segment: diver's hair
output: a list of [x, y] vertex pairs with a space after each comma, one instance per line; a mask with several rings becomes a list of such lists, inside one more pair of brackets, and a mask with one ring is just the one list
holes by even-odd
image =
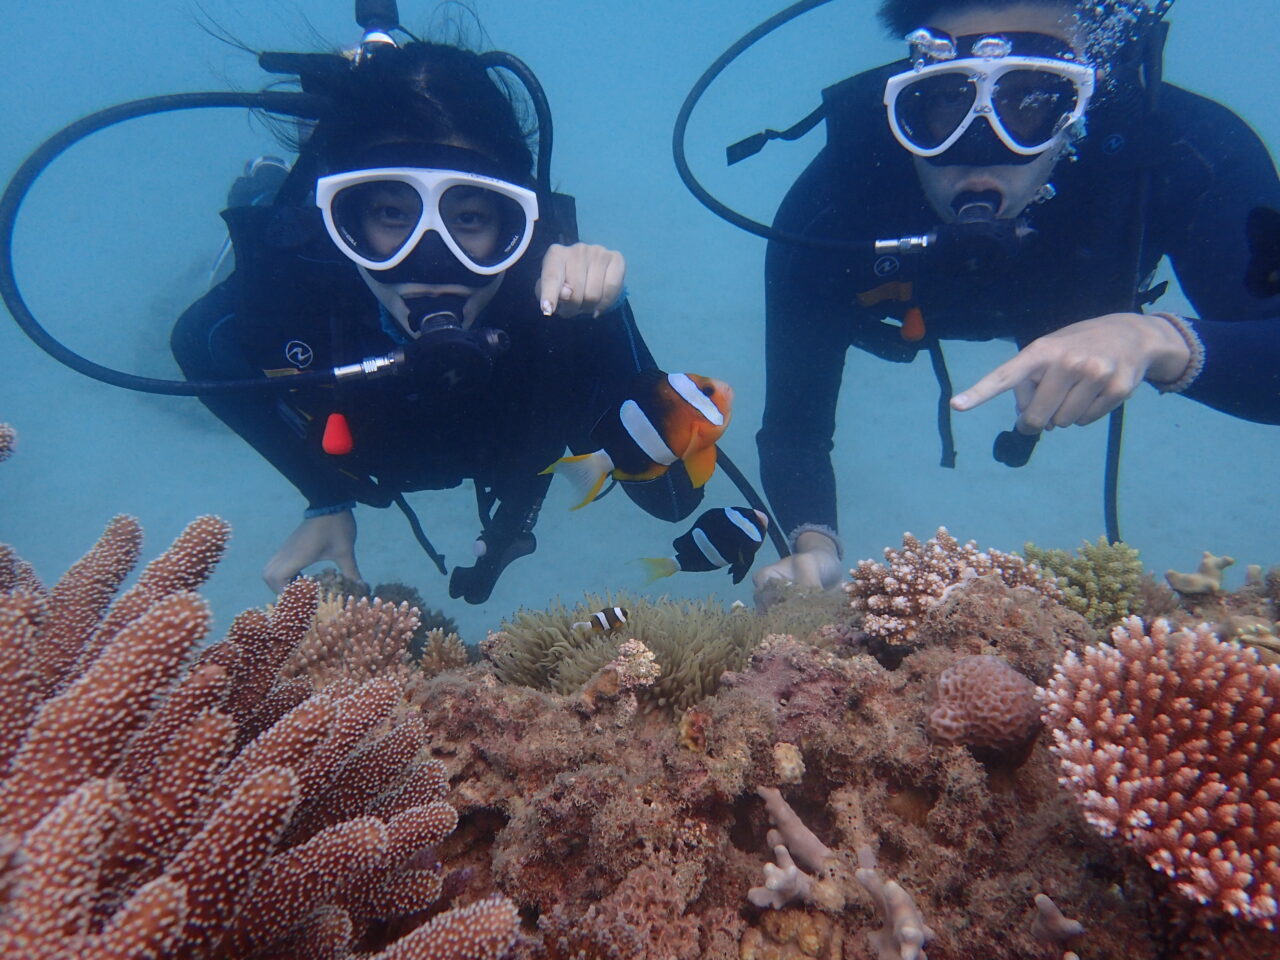
[[955, 12], [976, 8], [998, 9], [1027, 3], [1045, 6], [1076, 7], [1076, 0], [881, 0], [878, 17], [892, 36], [902, 38], [914, 29], [928, 25], [930, 20], [938, 14]]
[[515, 93], [483, 66], [478, 55], [457, 45], [414, 40], [398, 48], [381, 49], [351, 70], [346, 82], [331, 94], [332, 108], [315, 126], [302, 149], [318, 156], [324, 165], [334, 170], [355, 162], [368, 147], [387, 140], [408, 139], [431, 142], [460, 141], [497, 162], [507, 177], [518, 182], [530, 181], [533, 161], [528, 132], [521, 126]]

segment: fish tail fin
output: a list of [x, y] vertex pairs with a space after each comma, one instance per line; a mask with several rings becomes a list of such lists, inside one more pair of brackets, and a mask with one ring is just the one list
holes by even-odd
[[590, 628], [592, 624], [588, 621], [580, 621], [570, 624], [570, 630], [575, 632], [583, 628]]
[[680, 570], [677, 560], [671, 557], [663, 558], [642, 558], [637, 561], [644, 567], [646, 574], [646, 583], [651, 583], [659, 579], [673, 575]]
[[581, 499], [572, 509], [580, 509], [592, 501], [598, 494], [606, 478], [613, 469], [613, 461], [602, 449], [593, 453], [561, 458], [541, 472], [562, 475], [569, 481], [575, 492]]

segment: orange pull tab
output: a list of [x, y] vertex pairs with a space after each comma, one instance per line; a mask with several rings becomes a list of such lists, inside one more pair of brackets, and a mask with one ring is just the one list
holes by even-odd
[[918, 306], [912, 305], [905, 312], [901, 329], [901, 336], [905, 341], [915, 342], [925, 338], [925, 325], [922, 312]]
[[353, 440], [348, 423], [344, 415], [338, 412], [333, 412], [327, 418], [322, 440], [322, 449], [328, 454], [338, 456], [350, 453], [353, 448]]

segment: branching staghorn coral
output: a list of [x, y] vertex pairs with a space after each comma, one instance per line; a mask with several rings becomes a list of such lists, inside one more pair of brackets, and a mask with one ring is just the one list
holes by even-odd
[[[441, 892], [441, 874], [429, 851], [453, 830], [457, 813], [442, 799], [447, 787], [440, 764], [422, 759], [426, 734], [420, 719], [391, 720], [403, 692], [393, 679], [337, 680], [319, 694], [303, 679], [280, 677], [279, 668], [302, 637], [316, 610], [316, 584], [302, 579], [288, 586], [271, 616], [253, 609], [234, 620], [227, 639], [194, 655], [210, 619], [203, 600], [190, 591], [206, 578], [226, 542], [227, 526], [215, 517], [196, 520], [114, 605], [108, 601], [138, 557], [137, 522], [117, 517], [94, 549], [48, 592], [35, 580], [7, 576], [0, 602], [0, 899], [0, 956], [48, 959], [351, 957], [355, 942], [376, 950], [382, 922], [431, 907]], [[384, 960], [497, 958], [513, 941], [518, 917], [508, 900], [493, 898], [442, 913], [376, 955]]]
[[1069, 652], [1041, 694], [1045, 724], [1051, 728], [1064, 786], [1078, 799], [1087, 820], [1104, 836], [1117, 836], [1170, 878], [1181, 895], [1270, 930], [1280, 927], [1280, 704], [1280, 667], [1260, 665], [1255, 652], [1218, 640], [1206, 624], [1173, 633], [1165, 621], [1156, 621], [1147, 632], [1140, 618], [1129, 617], [1113, 630], [1112, 643], [1086, 648], [1082, 657]]
[[[417, 610], [419, 623], [409, 647], [410, 657], [415, 661], [421, 660], [429, 643], [440, 642], [434, 631], [440, 631], [444, 638], [457, 637], [458, 629], [456, 621], [439, 609], [428, 607], [419, 590], [402, 582], [384, 582], [372, 587], [363, 582], [346, 578], [335, 568], [328, 568], [319, 572], [315, 578], [321, 587], [322, 605], [331, 597], [342, 603], [348, 597], [375, 599], [395, 605], [406, 603]], [[423, 668], [428, 675], [440, 671], [427, 664]], [[465, 652], [465, 647], [455, 639], [449, 644]]]
[[456, 633], [446, 635], [438, 628], [422, 633], [418, 609], [403, 601], [397, 604], [383, 599], [321, 591], [317, 613], [310, 628], [282, 668], [282, 673], [288, 677], [306, 676], [317, 691], [342, 678], [360, 681], [375, 676], [395, 676], [410, 692], [410, 699], [415, 701], [424, 679], [444, 670], [465, 666], [470, 660]]
[[885, 548], [886, 564], [864, 559], [851, 571], [852, 579], [844, 585], [853, 609], [863, 614], [862, 629], [869, 635], [892, 645], [911, 644], [925, 614], [952, 588], [978, 577], [995, 576], [1009, 587], [1028, 587], [1053, 600], [1061, 600], [1062, 594], [1051, 577], [1043, 577], [1037, 566], [1016, 555], [994, 550], [980, 551], [972, 540], [962, 545], [941, 526], [934, 537], [923, 544], [910, 533], [903, 534], [903, 549]]
[[1056, 578], [1057, 585], [1062, 591], [1064, 605], [1085, 617], [1095, 628], [1105, 629], [1127, 616], [1139, 612], [1143, 571], [1138, 551], [1123, 543], [1110, 544], [1101, 535], [1095, 543], [1084, 541], [1074, 555], [1066, 550], [1042, 549], [1029, 542], [1024, 546], [1023, 555], [1030, 561]]
[[330, 595], [327, 603], [322, 603], [312, 624], [284, 664], [280, 673], [286, 677], [305, 676], [318, 691], [343, 678], [359, 682], [376, 677], [394, 677], [405, 683], [411, 676], [408, 648], [419, 622], [417, 610], [404, 603], [398, 604], [349, 596], [342, 599]]

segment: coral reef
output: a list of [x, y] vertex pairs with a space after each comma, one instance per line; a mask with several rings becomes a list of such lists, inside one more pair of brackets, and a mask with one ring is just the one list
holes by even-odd
[[980, 551], [972, 540], [962, 545], [942, 527], [923, 545], [911, 533], [904, 534], [902, 549], [885, 548], [886, 565], [863, 559], [851, 572], [851, 580], [845, 586], [853, 609], [863, 614], [862, 631], [891, 645], [912, 644], [923, 616], [953, 587], [968, 580], [992, 575], [1008, 586], [1030, 588], [1053, 600], [1062, 600], [1062, 594], [1051, 577], [1044, 577], [1037, 567], [1018, 556], [994, 550]]
[[937, 700], [928, 721], [930, 735], [935, 742], [951, 745], [958, 744], [997, 751], [1009, 750], [1021, 746], [1031, 739], [1040, 729], [1039, 706], [1035, 697], [1036, 686], [1001, 658], [989, 655], [966, 656], [940, 674], [937, 683]]
[[397, 604], [348, 596], [342, 601], [333, 600], [322, 606], [308, 629], [282, 666], [281, 673], [284, 678], [305, 677], [315, 690], [321, 690], [335, 682], [346, 679], [362, 682], [376, 677], [390, 677], [407, 684], [412, 674], [407, 648], [418, 625], [417, 611], [405, 603]]
[[[13, 551], [0, 547], [0, 955], [41, 960], [155, 958], [530, 960], [1185, 960], [1226, 956], [1280, 960], [1276, 908], [1280, 670], [1217, 638], [1274, 635], [1280, 575], [1252, 571], [1243, 590], [1175, 596], [1139, 582], [1129, 609], [1169, 605], [1174, 626], [1128, 621], [1103, 648], [1092, 626], [1123, 606], [1120, 575], [1083, 589], [1070, 568], [1057, 586], [1033, 564], [939, 535], [859, 566], [846, 596], [784, 596], [763, 618], [748, 610], [612, 596], [517, 616], [482, 645], [487, 659], [464, 667], [456, 637], [421, 631], [413, 598], [352, 591], [321, 597], [313, 581], [295, 581], [271, 610], [242, 613], [221, 643], [199, 648], [209, 617], [195, 591], [223, 551], [226, 525], [204, 517], [113, 603], [142, 549], [137, 522], [117, 517], [94, 549], [50, 590]], [[626, 605], [631, 619], [614, 634], [571, 629], [596, 608]], [[463, 889], [501, 892], [461, 907]], [[1052, 736], [1038, 728], [1037, 683]], [[407, 652], [422, 640], [421, 669]]]
[[[712, 601], [651, 600], [626, 593], [606, 596], [590, 595], [572, 610], [559, 603], [545, 611], [521, 610], [482, 646], [483, 655], [494, 664], [497, 676], [504, 681], [564, 694], [580, 690], [618, 654], [620, 642], [633, 638], [652, 651], [661, 675], [640, 694], [647, 705], [680, 710], [715, 692], [721, 673], [742, 666], [749, 652], [768, 631], [769, 620], [742, 609], [726, 609]], [[594, 611], [620, 605], [629, 612], [624, 628], [608, 633], [572, 627], [573, 623], [587, 620]], [[799, 603], [788, 605], [787, 614], [795, 612]]]
[[1170, 587], [1184, 597], [1217, 596], [1222, 590], [1222, 580], [1224, 571], [1235, 563], [1234, 557], [1226, 556], [1217, 556], [1206, 550], [1202, 553], [1202, 558], [1195, 573], [1182, 573], [1171, 569], [1166, 572], [1165, 577]]
[[[1280, 938], [1204, 906], [1197, 915], [1139, 855], [1097, 834], [1059, 782], [1061, 772], [1041, 733], [1012, 761], [930, 741], [927, 726], [939, 677], [967, 655], [999, 656], [1035, 683], [1048, 683], [1057, 661], [1097, 640], [1086, 620], [1041, 594], [987, 576], [963, 581], [922, 615], [913, 645], [886, 667], [875, 639], [844, 631], [842, 642], [825, 649], [783, 634], [763, 637], [738, 669], [672, 723], [664, 711], [627, 713], [624, 697], [600, 697], [586, 710], [579, 687], [567, 695], [504, 683], [490, 663], [431, 679], [421, 708], [434, 755], [446, 766], [460, 817], [459, 830], [440, 847], [445, 860], [471, 870], [476, 885], [498, 887], [537, 920], [542, 944], [517, 947], [516, 957], [646, 960], [800, 960], [880, 960], [888, 949], [920, 949], [932, 960], [1056, 958], [1073, 949], [1091, 960], [1185, 960], [1244, 943], [1250, 957], [1280, 959]], [[1067, 920], [1048, 942], [1039, 894], [1089, 928], [1077, 936]], [[817, 844], [796, 840], [798, 822]]]
[[911, 896], [896, 881], [885, 881], [877, 868], [875, 857], [868, 847], [860, 847], [858, 853], [861, 866], [855, 873], [855, 879], [871, 897], [882, 925], [880, 929], [870, 933], [869, 939], [881, 960], [928, 960], [923, 948], [936, 935], [927, 925]]
[[1041, 569], [1053, 575], [1063, 595], [1061, 603], [1085, 617], [1096, 629], [1105, 629], [1126, 616], [1140, 612], [1142, 578], [1144, 574], [1138, 551], [1123, 543], [1111, 544], [1101, 535], [1095, 543], [1084, 541], [1074, 555], [1064, 550], [1045, 550], [1028, 543], [1024, 546], [1023, 555]]
[[420, 609], [405, 600], [395, 602], [376, 595], [370, 596], [331, 589], [321, 590], [317, 615], [310, 628], [282, 669], [287, 676], [305, 675], [318, 690], [339, 678], [362, 680], [377, 676], [394, 676], [413, 689], [424, 676], [464, 666], [471, 660], [456, 633], [446, 634], [436, 626], [424, 633], [420, 619]]
[[1191, 577], [1192, 593], [1177, 593], [1161, 585], [1161, 589], [1171, 598], [1168, 602], [1144, 605], [1144, 621], [1150, 623], [1163, 618], [1175, 627], [1194, 627], [1201, 623], [1209, 623], [1219, 640], [1237, 642], [1253, 648], [1264, 663], [1280, 665], [1280, 567], [1265, 571], [1258, 565], [1248, 565], [1244, 585], [1230, 593], [1221, 588], [1221, 575], [1229, 559], [1205, 552], [1200, 574], [1175, 574], [1174, 578]]
[[1031, 933], [1035, 939], [1051, 944], [1062, 944], [1077, 939], [1086, 932], [1084, 926], [1076, 920], [1067, 918], [1049, 896], [1042, 893], [1033, 897], [1037, 912], [1032, 922]]
[[1172, 878], [1177, 892], [1272, 930], [1280, 905], [1280, 667], [1262, 666], [1253, 652], [1219, 641], [1206, 625], [1173, 633], [1166, 622], [1158, 620], [1147, 634], [1140, 618], [1128, 618], [1112, 632], [1112, 642], [1067, 655], [1044, 693], [1045, 719], [1054, 732], [1053, 750], [1062, 764], [1062, 783], [1078, 798], [1089, 822], [1105, 836], [1118, 835], [1156, 869]]
[[416, 663], [420, 672], [429, 677], [448, 670], [459, 669], [472, 662], [471, 652], [462, 642], [456, 632], [447, 632], [442, 628], [436, 627], [428, 630], [424, 636], [420, 626], [410, 643], [408, 652], [411, 661]]
[[419, 717], [393, 718], [403, 693], [394, 679], [337, 679], [319, 694], [303, 679], [278, 673], [316, 613], [315, 582], [294, 581], [269, 616], [252, 609], [234, 620], [226, 639], [196, 654], [210, 616], [194, 590], [205, 580], [225, 547], [228, 530], [223, 521], [208, 516], [193, 522], [121, 597], [110, 602], [140, 553], [140, 530], [131, 518], [115, 518], [95, 547], [48, 591], [9, 554], [0, 568], [0, 733], [0, 956], [38, 959], [325, 957], [377, 956], [383, 960], [498, 958], [516, 938], [517, 916], [512, 903], [498, 896], [446, 911], [444, 877], [432, 851], [455, 828], [456, 811], [444, 801], [444, 769], [423, 754], [427, 734]]
[[778, 910], [792, 903], [809, 903], [820, 904], [829, 910], [838, 911], [844, 906], [844, 895], [832, 878], [839, 864], [833, 852], [805, 825], [776, 788], [761, 786], [756, 791], [763, 801], [772, 826], [765, 838], [774, 855], [775, 863], [766, 863], [763, 868], [765, 883], [763, 887], [752, 887], [746, 897], [756, 906]]
[[[409, 647], [410, 659], [416, 662], [421, 660], [430, 643], [435, 640], [434, 631], [440, 631], [445, 638], [459, 633], [456, 621], [439, 609], [428, 607], [418, 589], [403, 583], [394, 581], [381, 583], [371, 587], [367, 583], [346, 578], [335, 568], [326, 568], [316, 575], [323, 597], [336, 595], [340, 601], [348, 597], [376, 599], [395, 605], [403, 603], [416, 609], [419, 622]], [[439, 670], [427, 668], [429, 674]], [[459, 642], [458, 646], [465, 651], [465, 647]]]
[[617, 721], [623, 725], [638, 708], [636, 692], [652, 685], [661, 676], [661, 668], [656, 662], [654, 654], [638, 640], [628, 639], [619, 646], [617, 657], [599, 669], [584, 685], [580, 693], [586, 711], [593, 713], [600, 709], [602, 702], [623, 699], [625, 705]]

